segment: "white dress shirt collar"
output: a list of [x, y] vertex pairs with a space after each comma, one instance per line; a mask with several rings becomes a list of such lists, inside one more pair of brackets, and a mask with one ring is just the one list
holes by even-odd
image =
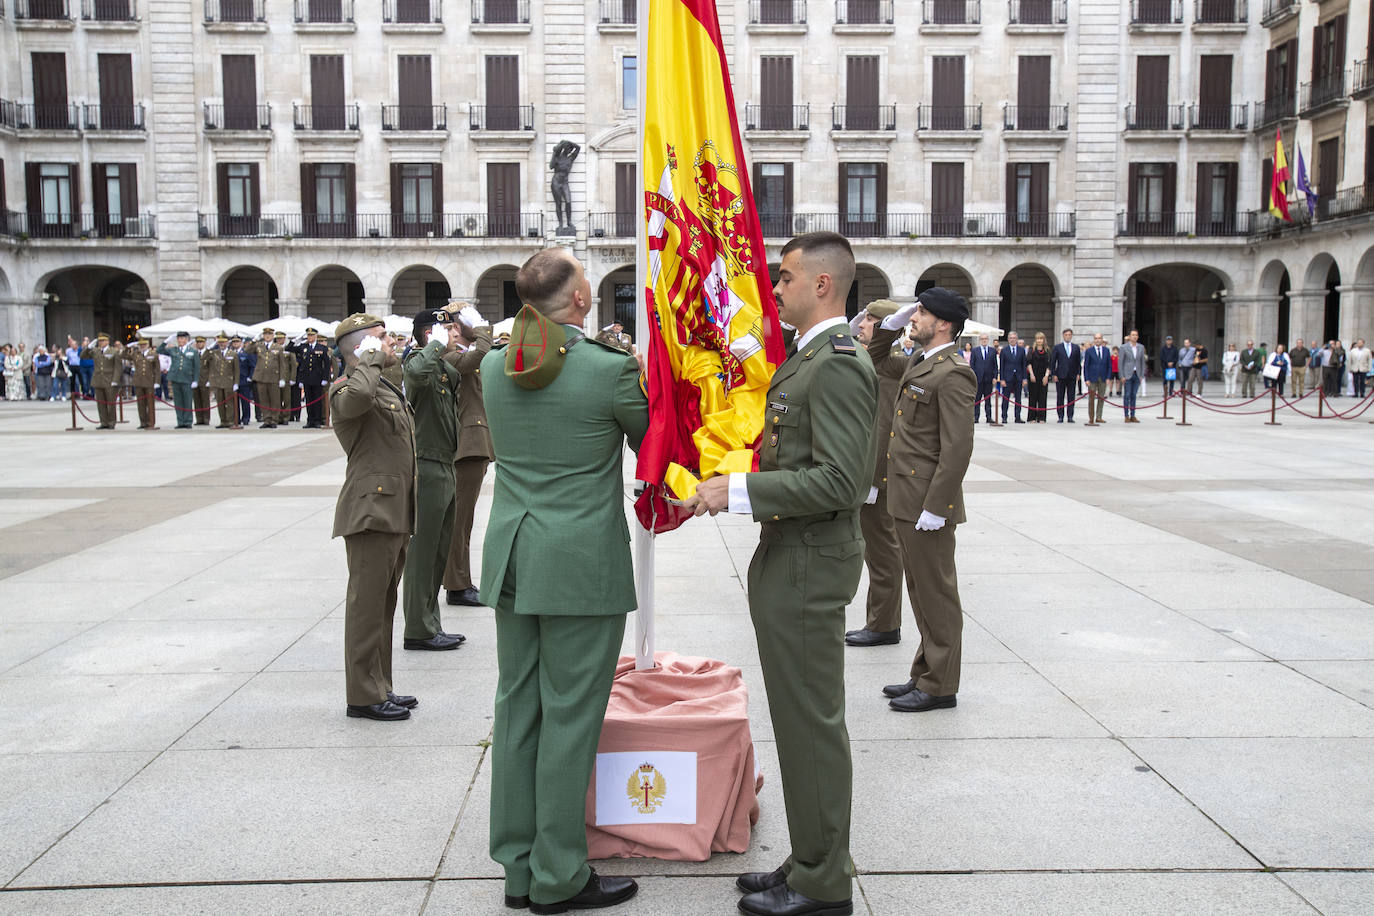
[[841, 316], [823, 319], [815, 324], [796, 340], [796, 347], [799, 351], [824, 332], [834, 327], [841, 325], [848, 329], [848, 320]]

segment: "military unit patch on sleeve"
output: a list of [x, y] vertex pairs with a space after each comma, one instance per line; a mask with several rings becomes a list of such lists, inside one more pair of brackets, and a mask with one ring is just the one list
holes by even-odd
[[837, 333], [830, 338], [830, 342], [833, 352], [839, 353], [856, 354], [856, 348], [852, 337], [846, 334], [841, 333]]

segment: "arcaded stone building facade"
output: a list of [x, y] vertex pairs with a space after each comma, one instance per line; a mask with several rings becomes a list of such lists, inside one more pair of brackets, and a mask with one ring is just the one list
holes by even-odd
[[[600, 306], [595, 321], [634, 320], [633, 249], [636, 41], [632, 0], [0, 0], [0, 339], [33, 341], [136, 326], [183, 312], [251, 321], [289, 313], [335, 320], [354, 310], [410, 313], [425, 303], [471, 298], [493, 319], [514, 313], [514, 268], [541, 245], [570, 244], [586, 262]], [[1167, 332], [1217, 345], [1232, 341], [1367, 335], [1374, 327], [1374, 103], [1369, 3], [1334, 0], [718, 0], [753, 179], [771, 255], [791, 233], [826, 227], [849, 235], [863, 266], [852, 299], [907, 298], [933, 282], [964, 290], [981, 320], [1027, 334], [1069, 326], [1115, 339], [1135, 325], [1153, 345]], [[1278, 228], [1262, 209], [1275, 128], [1300, 145], [1319, 198], [1315, 217], [1295, 203], [1296, 225]], [[569, 173], [574, 232], [559, 235], [549, 183], [551, 153], [565, 139], [582, 148]]]

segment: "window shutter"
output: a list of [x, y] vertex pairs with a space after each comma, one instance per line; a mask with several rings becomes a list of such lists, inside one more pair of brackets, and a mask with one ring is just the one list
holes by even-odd
[[102, 163], [92, 163], [91, 167], [92, 183], [92, 203], [95, 221], [97, 226], [103, 225], [104, 221], [108, 219], [108, 198], [106, 184], [106, 166]]
[[1163, 221], [1166, 232], [1173, 232], [1176, 225], [1176, 219], [1175, 212], [1177, 207], [1176, 200], [1177, 162], [1164, 163], [1163, 187], [1162, 199]]
[[1260, 200], [1259, 209], [1262, 211], [1267, 210], [1270, 202], [1270, 195], [1273, 176], [1273, 158], [1264, 158], [1262, 165], [1262, 178], [1260, 190]]
[[256, 108], [257, 102], [255, 59], [253, 55], [221, 55], [221, 66], [223, 86], [224, 126], [228, 129], [256, 129], [258, 125]]
[[255, 218], [261, 215], [260, 200], [260, 192], [259, 167], [257, 163], [250, 164], [249, 177], [251, 184], [251, 215]]
[[315, 168], [313, 163], [301, 163], [300, 169], [301, 173], [301, 192], [302, 212], [308, 217], [314, 217], [316, 209]]
[[488, 55], [485, 59], [487, 117], [486, 128], [498, 130], [516, 130], [520, 128], [519, 104], [520, 100], [518, 57], [513, 55]]
[[784, 164], [783, 210], [786, 214], [789, 225], [785, 232], [791, 233], [790, 227], [794, 207], [793, 190], [793, 165], [790, 161]]
[[1230, 108], [1232, 95], [1232, 81], [1233, 61], [1231, 55], [1203, 55], [1200, 61], [1199, 110], [1199, 126], [1206, 128], [1226, 129], [1231, 126]]
[[849, 209], [848, 201], [847, 168], [847, 164], [841, 162], [838, 166], [838, 198], [840, 218], [841, 223], [845, 222]]
[[217, 163], [216, 168], [216, 184], [217, 208], [220, 215], [221, 225], [229, 214], [228, 163]]
[[1138, 197], [1139, 163], [1129, 163], [1128, 168], [1128, 183], [1127, 196], [1128, 204], [1127, 209], [1133, 221], [1138, 216]]
[[1018, 60], [1017, 128], [1022, 129], [1041, 130], [1048, 129], [1048, 110], [1050, 103], [1051, 60], [1049, 56], [1020, 56]]
[[792, 58], [785, 56], [765, 56], [760, 59], [761, 115], [759, 125], [761, 129], [792, 129], [793, 80]]
[[1276, 89], [1277, 87], [1275, 61], [1277, 50], [1271, 48], [1266, 53], [1265, 76], [1265, 98], [1266, 102], [1274, 99], [1277, 95]]
[[356, 236], [356, 189], [355, 185], [356, 171], [355, 163], [344, 163], [343, 170], [343, 177], [345, 185], [345, 209], [346, 217], [345, 222], [347, 236]]
[[886, 235], [887, 191], [887, 163], [877, 163], [876, 186], [877, 233], [881, 237]]
[[1005, 202], [1006, 220], [1008, 228], [1012, 229], [1018, 226], [1017, 215], [1016, 180], [1017, 162], [1007, 162], [1005, 170], [1005, 181], [1006, 193]]
[[[0, 158], [0, 226], [4, 226], [8, 227], [8, 214], [7, 197], [5, 183], [5, 175], [4, 160]], [[15, 230], [10, 229], [11, 232]]]
[[1224, 163], [1226, 173], [1224, 210], [1226, 211], [1228, 222], [1233, 221], [1237, 210], [1238, 182], [1238, 163], [1234, 162]]
[[37, 236], [41, 225], [42, 204], [41, 200], [40, 163], [25, 163], [26, 200], [30, 235]]
[[398, 223], [404, 212], [404, 200], [402, 184], [402, 163], [390, 163], [390, 182], [391, 212]]
[[1288, 53], [1287, 81], [1283, 89], [1285, 97], [1291, 100], [1294, 96], [1297, 84], [1298, 41], [1296, 37], [1287, 41]]
[[1196, 202], [1195, 225], [1201, 230], [1205, 223], [1210, 223], [1212, 206], [1211, 193], [1212, 163], [1204, 162], [1198, 162], [1196, 166]]
[[433, 164], [432, 169], [432, 200], [433, 218], [436, 225], [436, 235], [441, 232], [443, 224], [443, 164]]
[[1320, 81], [1325, 75], [1324, 46], [1324, 31], [1321, 25], [1317, 25], [1312, 29], [1313, 39], [1313, 49], [1311, 73], [1312, 82]]
[[[1346, 49], [1347, 14], [1342, 14], [1334, 19], [1334, 52], [1332, 56], [1333, 63], [1331, 75], [1339, 75], [1344, 68]], [[1370, 15], [1374, 18], [1374, 9]]]
[[[1366, 135], [1364, 181], [1365, 186], [1366, 204], [1370, 199], [1370, 195], [1374, 193], [1374, 124], [1367, 126]], [[1374, 16], [1371, 16], [1372, 28], [1374, 28]]]

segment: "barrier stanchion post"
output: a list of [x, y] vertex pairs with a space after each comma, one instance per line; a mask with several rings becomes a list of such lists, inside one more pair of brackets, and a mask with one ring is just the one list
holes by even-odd
[[1318, 397], [1318, 412], [1317, 416], [1319, 419], [1323, 418], [1324, 402], [1324, 389], [1317, 387]]
[[1168, 391], [1167, 386], [1166, 388], [1163, 403], [1163, 413], [1156, 418], [1161, 419], [1171, 419], [1168, 411], [1169, 403], [1172, 393]]
[[1187, 409], [1188, 391], [1182, 388], [1179, 392], [1179, 396], [1181, 400], [1181, 418], [1176, 426], [1192, 426], [1187, 420]]
[[70, 399], [71, 415], [71, 424], [66, 431], [82, 431], [83, 427], [77, 424], [77, 409], [75, 397], [74, 397]]
[[1283, 425], [1276, 419], [1277, 403], [1277, 386], [1270, 387], [1271, 395], [1271, 419], [1264, 425]]
[[117, 405], [118, 415], [117, 424], [123, 424], [128, 422], [124, 417], [124, 400], [122, 396], [122, 389], [114, 389], [116, 392], [115, 396]]

